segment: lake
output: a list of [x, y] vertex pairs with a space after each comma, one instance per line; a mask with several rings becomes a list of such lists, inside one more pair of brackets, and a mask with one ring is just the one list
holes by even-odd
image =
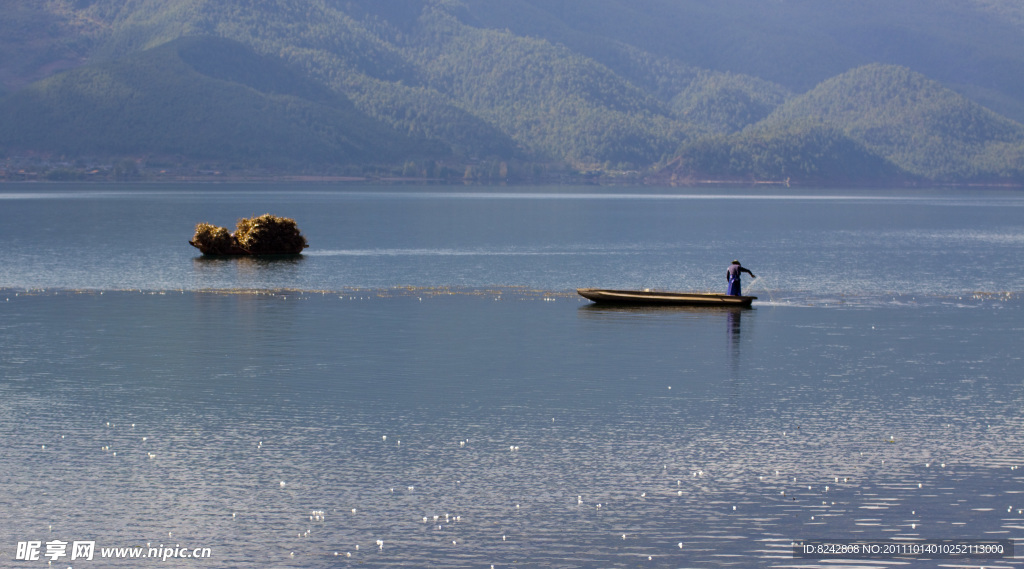
[[[952, 540], [982, 546], [1024, 539], [1024, 392], [1020, 355], [1024, 329], [1024, 193], [1016, 190], [853, 190], [614, 187], [445, 187], [308, 184], [79, 185], [11, 184], [0, 186], [0, 554], [12, 566], [108, 567], [893, 567], [1020, 567], [1021, 560], [881, 555], [794, 555], [794, 546], [850, 539], [887, 546]], [[236, 218], [268, 213], [295, 218], [311, 245], [300, 259], [205, 259], [186, 242], [200, 220], [233, 228]], [[758, 275], [743, 290], [760, 298], [747, 310], [606, 308], [582, 300], [573, 289], [586, 286], [725, 291], [724, 270], [735, 257]]]

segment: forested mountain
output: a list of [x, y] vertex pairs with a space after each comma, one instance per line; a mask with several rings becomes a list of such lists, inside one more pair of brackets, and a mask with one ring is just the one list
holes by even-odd
[[208, 37], [186, 37], [106, 63], [86, 66], [42, 80], [9, 97], [0, 124], [11, 146], [49, 149], [66, 156], [95, 154], [129, 156], [140, 151], [158, 155], [179, 155], [187, 159], [216, 159], [244, 166], [293, 167], [304, 162], [327, 163], [355, 163], [446, 156], [446, 150], [440, 143], [414, 139], [356, 110], [351, 100], [300, 74], [276, 58], [258, 55], [232, 40]]
[[669, 170], [678, 178], [701, 176], [770, 178], [787, 177], [825, 181], [870, 182], [898, 179], [900, 174], [938, 181], [971, 180], [997, 182], [1018, 179], [1024, 159], [1024, 127], [981, 106], [927, 78], [904, 67], [876, 64], [860, 67], [826, 81], [805, 94], [788, 99], [763, 120], [731, 136], [704, 138], [684, 143]]
[[0, 154], [10, 169], [36, 163], [40, 168], [131, 161], [147, 172], [159, 165], [325, 173], [382, 169], [414, 176], [529, 177], [568, 166], [579, 171], [628, 171], [661, 180], [736, 179], [826, 183], [955, 182], [1024, 182], [1024, 33], [1024, 7], [1012, 0], [716, 0], [205, 0], [49, 0], [40, 3], [0, 2]]
[[768, 132], [803, 121], [834, 125], [855, 141], [910, 173], [940, 179], [977, 178], [989, 173], [995, 175], [1010, 173], [1024, 164], [1024, 126], [999, 115], [921, 75], [899, 66], [873, 64], [852, 70], [822, 83], [810, 91], [783, 104], [751, 131]]

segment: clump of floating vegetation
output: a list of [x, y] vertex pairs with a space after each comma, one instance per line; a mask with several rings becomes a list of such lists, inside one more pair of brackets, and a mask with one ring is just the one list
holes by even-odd
[[195, 234], [190, 243], [206, 255], [253, 255], [298, 254], [309, 245], [293, 219], [265, 214], [257, 217], [238, 219], [235, 233], [229, 233], [227, 229], [206, 223], [197, 224]]
[[212, 225], [208, 223], [199, 223], [196, 227], [195, 235], [190, 243], [198, 248], [205, 254], [211, 254], [220, 255], [231, 254], [231, 250], [235, 245], [234, 239], [230, 232], [225, 228]]
[[255, 254], [272, 254], [278, 252], [290, 252], [299, 253], [308, 245], [293, 219], [264, 214], [258, 217], [238, 220], [235, 238], [242, 248]]

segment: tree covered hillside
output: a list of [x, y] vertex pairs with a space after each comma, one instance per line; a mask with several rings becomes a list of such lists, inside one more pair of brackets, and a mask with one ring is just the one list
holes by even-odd
[[481, 25], [561, 43], [605, 63], [615, 65], [601, 55], [610, 44], [625, 44], [702, 69], [733, 72], [769, 80], [800, 93], [831, 77], [860, 66], [875, 63], [902, 65], [928, 76], [1021, 123], [1024, 119], [1024, 4], [1016, 0], [738, 0], [508, 0], [501, 2], [466, 0], [471, 20]]
[[661, 173], [661, 178], [677, 182], [694, 182], [709, 178], [715, 180], [809, 182], [820, 184], [847, 184], [856, 185], [900, 182], [908, 177], [900, 168], [869, 150], [837, 129], [824, 125], [805, 124], [776, 129], [706, 137], [685, 143], [680, 149], [676, 157]]
[[562, 163], [580, 170], [629, 170], [675, 180], [744, 179], [853, 183], [920, 180], [949, 181], [1022, 181], [1020, 120], [1024, 115], [1024, 10], [1009, 0], [820, 1], [698, 0], [199, 0], [52, 0], [39, 4], [0, 3], [0, 26], [20, 57], [0, 57], [0, 80], [8, 94], [0, 100], [0, 157], [46, 156], [50, 160], [167, 160], [297, 172], [386, 167], [415, 175], [462, 174], [492, 163], [495, 178], [528, 175]]
[[681, 179], [704, 176], [743, 179], [787, 178], [856, 183], [875, 183], [909, 177], [944, 182], [963, 180], [1002, 182], [1024, 179], [1024, 126], [999, 115], [932, 81], [903, 67], [875, 64], [861, 67], [831, 79], [777, 107], [769, 117], [731, 136], [701, 138], [684, 143], [667, 173]]
[[832, 124], [851, 138], [910, 173], [942, 180], [985, 177], [1008, 178], [1020, 176], [1024, 167], [1024, 126], [999, 115], [925, 77], [904, 67], [875, 64], [858, 68], [826, 81], [805, 94], [790, 100], [757, 126], [754, 132], [767, 132], [803, 121]]
[[346, 164], [444, 154], [442, 145], [414, 139], [358, 112], [347, 98], [298, 73], [273, 57], [259, 56], [237, 42], [218, 38], [189, 36], [108, 63], [88, 66], [50, 77], [10, 96], [0, 117], [0, 128], [8, 145], [52, 150], [62, 155], [153, 155], [218, 160], [239, 165], [288, 167], [310, 162]]

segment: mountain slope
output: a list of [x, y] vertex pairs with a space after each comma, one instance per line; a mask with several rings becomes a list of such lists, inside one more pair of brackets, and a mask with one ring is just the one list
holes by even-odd
[[818, 122], [834, 126], [872, 151], [912, 173], [939, 180], [980, 177], [1021, 177], [1024, 152], [1024, 126], [1000, 116], [929, 79], [904, 67], [874, 64], [857, 68], [822, 83], [812, 90], [785, 103], [754, 128], [769, 132], [784, 125], [807, 121]]
[[465, 0], [468, 18], [482, 26], [503, 29], [576, 47], [601, 41], [625, 44], [696, 68], [755, 76], [784, 86], [793, 91], [803, 91], [852, 68], [876, 62], [906, 66], [916, 70], [1012, 118], [1024, 122], [1024, 28], [1024, 10], [1018, 0], [859, 0], [852, 2], [809, 0], [718, 0], [710, 3], [699, 0], [522, 0]]
[[[448, 173], [490, 169], [505, 178], [505, 161], [528, 167], [648, 171], [663, 164], [684, 177], [711, 175], [745, 178], [875, 180], [881, 175], [961, 182], [1023, 179], [1020, 125], [980, 106], [978, 100], [1024, 118], [1024, 11], [1012, 0], [867, 0], [823, 3], [819, 0], [503, 0], [180, 0], [50, 0], [40, 3], [0, 2], [0, 28], [17, 39], [1, 43], [31, 59], [16, 64], [0, 52], [0, 81], [13, 93], [0, 100], [0, 153], [126, 157], [165, 154], [243, 167], [330, 168], [337, 164], [386, 165], [405, 170], [436, 171], [419, 160], [442, 160]], [[51, 70], [87, 60], [88, 64], [54, 76]], [[27, 80], [47, 75], [47, 79], [22, 89]]]
[[100, 33], [101, 25], [88, 19], [79, 17], [77, 13], [48, 10], [41, 3], [8, 1], [0, 1], [0, 96], [57, 72], [82, 65], [95, 45], [95, 39]]
[[750, 130], [726, 136], [712, 136], [685, 143], [678, 150], [674, 159], [658, 173], [658, 178], [676, 181], [693, 181], [705, 179], [768, 182], [799, 182], [820, 184], [853, 185], [892, 183], [911, 178], [904, 171], [835, 128], [824, 125], [801, 124], [774, 129]]
[[[364, 1], [350, 1], [341, 6], [329, 0], [261, 0], [255, 3], [242, 0], [192, 0], [172, 6], [161, 0], [139, 0], [134, 9], [113, 11], [108, 17], [112, 31], [100, 54], [129, 54], [141, 46], [158, 45], [168, 37], [198, 33], [227, 37], [249, 46], [258, 53], [280, 57], [315, 81], [321, 82], [350, 99], [361, 112], [413, 137], [433, 140], [450, 147], [464, 158], [517, 157], [520, 150], [507, 134], [462, 108], [448, 97], [428, 87], [420, 69], [395, 42], [398, 30], [392, 22], [416, 22], [426, 3], [421, 0], [392, 0], [385, 4]], [[97, 5], [122, 6], [125, 2], [116, 0], [98, 0]]]
[[611, 161], [644, 164], [652, 162], [669, 150], [685, 135], [683, 126], [668, 116], [667, 110], [659, 101], [598, 63], [542, 40], [518, 37], [508, 33], [464, 27], [444, 14], [435, 13], [423, 26], [427, 29], [455, 29], [439, 41], [423, 42], [422, 63], [431, 87], [459, 102], [466, 108], [509, 134], [520, 143], [543, 156], [583, 162]]
[[347, 99], [291, 70], [278, 59], [258, 55], [239, 43], [219, 38], [193, 37], [180, 39], [111, 63], [88, 66], [60, 74], [13, 95], [0, 109], [0, 146], [90, 156], [131, 155], [178, 155], [192, 159], [222, 160], [251, 165], [282, 166], [386, 162], [414, 156], [443, 156], [447, 151], [439, 144], [413, 140], [358, 112]]

